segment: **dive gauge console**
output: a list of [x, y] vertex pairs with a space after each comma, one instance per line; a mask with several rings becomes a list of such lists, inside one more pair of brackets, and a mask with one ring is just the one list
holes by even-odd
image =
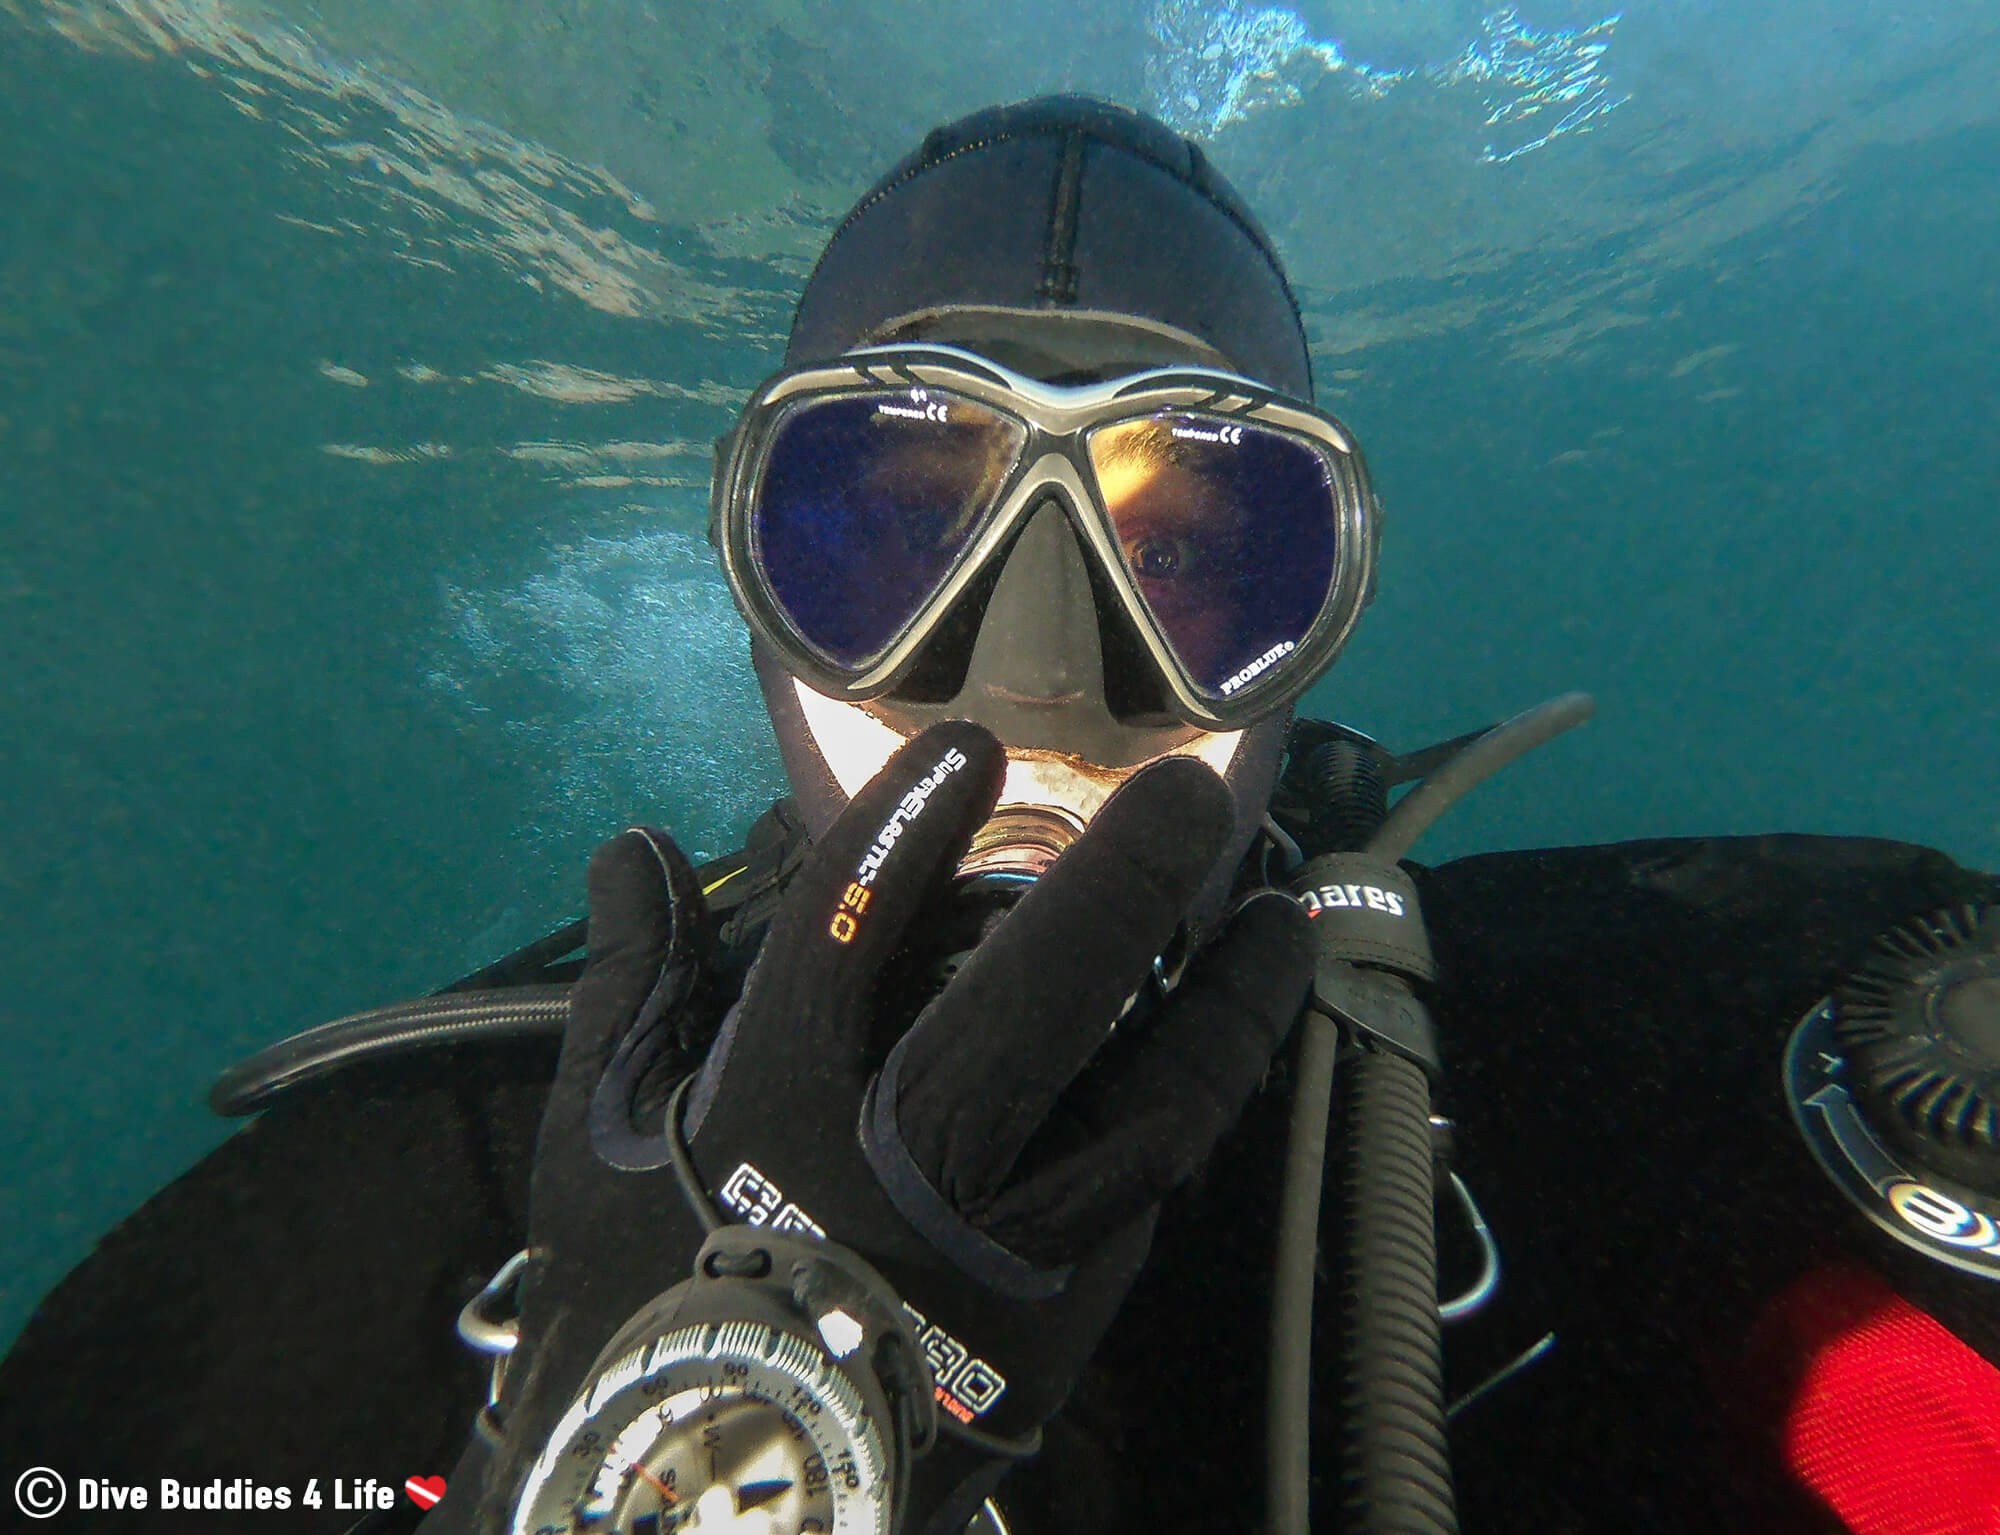
[[695, 1276], [641, 1308], [603, 1350], [528, 1476], [513, 1516], [512, 1535], [888, 1535], [899, 1519], [912, 1456], [928, 1448], [937, 1428], [930, 1379], [918, 1341], [890, 1285], [864, 1261], [833, 1243], [730, 1224], [711, 1233], [697, 1258]]

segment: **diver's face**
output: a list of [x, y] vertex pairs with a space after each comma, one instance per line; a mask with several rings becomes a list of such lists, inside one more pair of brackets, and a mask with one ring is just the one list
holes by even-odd
[[[1033, 824], [1038, 841], [1065, 845], [1123, 781], [1147, 763], [1172, 754], [1195, 755], [1226, 776], [1244, 733], [1203, 731], [1156, 708], [1139, 712], [1112, 702], [1147, 693], [1116, 670], [1141, 664], [1142, 649], [1115, 636], [1123, 616], [1107, 610], [1073, 508], [1053, 490], [1029, 513], [978, 606], [941, 631], [939, 644], [955, 648], [933, 673], [958, 679], [948, 698], [909, 686], [865, 703], [840, 703], [760, 664], [768, 695], [776, 684], [791, 696], [773, 700], [774, 718], [799, 717], [844, 797], [857, 791], [901, 743], [938, 719], [967, 719], [988, 727], [1008, 747], [1009, 767], [995, 825]], [[1141, 432], [1099, 456], [1095, 476], [1135, 586], [1193, 667], [1212, 670], [1231, 641], [1212, 583], [1234, 578], [1236, 530], [1213, 490]], [[872, 528], [869, 549], [879, 576], [893, 589], [903, 571], [934, 568], [937, 538], [960, 544], [964, 531], [942, 516]], [[911, 488], [934, 479], [941, 504], [966, 505], [968, 476], [963, 462], [941, 467], [933, 450], [880, 455], [867, 472], [897, 493], [868, 498], [883, 506], [912, 505]], [[1011, 454], [994, 453], [990, 434], [964, 445], [982, 458], [972, 511], [989, 504], [1013, 466]]]
[[[819, 832], [902, 744], [939, 719], [964, 719], [986, 726], [1007, 748], [1008, 768], [997, 812], [976, 840], [966, 865], [1038, 873], [1127, 778], [1164, 755], [1196, 755], [1226, 780], [1240, 806], [1239, 835], [1254, 827], [1280, 768], [1289, 712], [1281, 708], [1244, 730], [1210, 730], [1180, 718], [1151, 645], [1168, 644], [1186, 673], [1217, 677], [1244, 648], [1246, 569], [1284, 554], [1261, 546], [1232, 491], [1154, 416], [1114, 423], [1089, 434], [1085, 457], [1030, 500], [1009, 542], [968, 586], [895, 690], [853, 703], [818, 693], [761, 641], [752, 651], [791, 782], [809, 829]], [[935, 432], [867, 458], [853, 503], [884, 510], [863, 564], [885, 591], [917, 590], [931, 583], [972, 532], [963, 518], [983, 519], [1017, 466], [1020, 437], [976, 430], [968, 412], [962, 453], [941, 460]], [[1183, 350], [1152, 335], [1128, 367], [1077, 354], [1048, 367], [1060, 349], [1046, 337], [1036, 361], [1006, 343], [990, 346], [969, 335], [897, 334], [896, 341], [938, 340], [1048, 384], [1106, 383], [1180, 364], [1229, 371], [1229, 360], [1197, 341]], [[1155, 639], [1142, 639], [1111, 587], [1127, 581], [1154, 619]]]

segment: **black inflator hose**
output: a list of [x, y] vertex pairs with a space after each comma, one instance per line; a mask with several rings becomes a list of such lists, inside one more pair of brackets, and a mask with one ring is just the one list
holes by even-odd
[[[1345, 1375], [1340, 1385], [1339, 1443], [1345, 1529], [1387, 1535], [1454, 1535], [1457, 1525], [1446, 1446], [1435, 1250], [1435, 1167], [1429, 1128], [1430, 1087], [1421, 1068], [1390, 1051], [1359, 1044], [1340, 1063], [1347, 1083], [1338, 1184], [1338, 1239], [1332, 1257]], [[1269, 1374], [1267, 1535], [1309, 1535], [1310, 1375], [1313, 1267], [1317, 1252], [1322, 1172], [1314, 1153], [1325, 1145], [1339, 1025], [1315, 1007], [1306, 1014], [1280, 1217]], [[1586, 694], [1564, 694], [1469, 741], [1387, 814], [1365, 843], [1368, 853], [1400, 861], [1420, 834], [1471, 788], [1526, 752], [1590, 718], [1595, 704]], [[1331, 759], [1323, 765], [1327, 783], [1339, 776]]]
[[1344, 737], [1333, 738], [1313, 749], [1305, 763], [1307, 790], [1312, 806], [1311, 831], [1316, 847], [1343, 850], [1362, 848], [1387, 817], [1387, 788], [1382, 757], [1372, 746]]
[[1421, 1068], [1388, 1050], [1359, 1049], [1344, 1063], [1343, 1124], [1335, 1175], [1339, 1229], [1328, 1246], [1334, 1303], [1347, 1375], [1342, 1384], [1339, 1447], [1344, 1530], [1449, 1532], [1457, 1529], [1446, 1438], [1436, 1277], [1434, 1160], [1429, 1127], [1430, 1093]]

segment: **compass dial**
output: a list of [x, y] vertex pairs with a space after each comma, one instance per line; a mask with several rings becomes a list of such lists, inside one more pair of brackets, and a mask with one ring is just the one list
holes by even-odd
[[888, 1492], [882, 1441], [854, 1386], [812, 1340], [763, 1322], [688, 1326], [647, 1341], [599, 1371], [564, 1416], [529, 1478], [513, 1526], [516, 1535], [887, 1535]]

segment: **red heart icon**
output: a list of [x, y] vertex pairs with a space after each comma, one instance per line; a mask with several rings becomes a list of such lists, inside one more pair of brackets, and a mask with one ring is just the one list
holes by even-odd
[[428, 1509], [435, 1506], [445, 1495], [447, 1483], [442, 1476], [412, 1477], [406, 1479], [405, 1492], [414, 1503], [421, 1508]]

